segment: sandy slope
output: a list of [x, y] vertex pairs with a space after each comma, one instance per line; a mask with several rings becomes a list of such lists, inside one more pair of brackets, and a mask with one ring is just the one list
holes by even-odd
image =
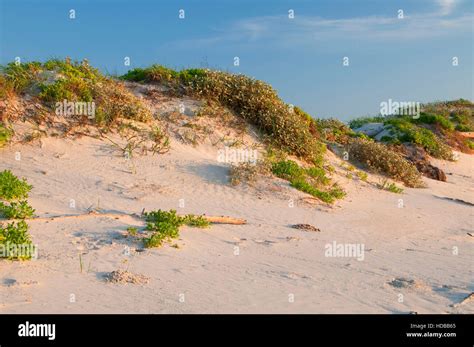
[[[8, 168], [34, 185], [30, 200], [40, 216], [83, 213], [92, 205], [105, 211], [139, 212], [143, 209], [176, 209], [181, 213], [224, 214], [248, 219], [247, 226], [215, 225], [206, 230], [183, 228], [178, 249], [168, 246], [136, 253], [140, 245], [122, 236], [128, 225], [142, 225], [132, 218], [93, 218], [45, 222], [30, 222], [33, 241], [39, 245], [39, 259], [29, 262], [0, 261], [0, 312], [57, 313], [172, 313], [187, 312], [382, 313], [449, 313], [453, 312], [474, 313], [473, 302], [452, 307], [474, 290], [473, 275], [474, 238], [466, 233], [473, 233], [473, 207], [439, 197], [451, 197], [474, 202], [474, 158], [462, 154], [459, 163], [439, 163], [448, 174], [448, 183], [426, 180], [428, 189], [406, 189], [403, 195], [382, 191], [367, 183], [338, 177], [348, 191], [348, 197], [331, 208], [304, 203], [301, 194], [288, 187], [286, 181], [266, 179], [255, 187], [233, 187], [228, 184], [228, 167], [216, 161], [216, 148], [203, 146], [196, 148], [173, 142], [170, 154], [135, 158], [136, 173], [131, 173], [130, 164], [105, 142], [89, 138], [70, 140], [48, 138], [42, 140], [42, 145], [15, 145], [2, 151], [0, 170]], [[325, 257], [325, 245], [334, 241], [341, 243], [364, 243], [365, 249], [364, 261], [345, 257]], [[104, 273], [122, 268], [151, 278], [145, 286], [113, 284], [104, 281]], [[309, 223], [320, 228], [322, 232], [309, 232], [288, 227], [297, 223]], [[16, 151], [21, 152], [21, 161], [14, 160]], [[76, 209], [70, 208], [70, 198], [75, 200]], [[126, 246], [131, 248], [131, 256], [125, 255]], [[185, 207], [179, 208], [179, 199], [184, 199]], [[295, 200], [295, 207], [289, 207], [289, 199]], [[79, 253], [84, 264], [81, 274]], [[369, 181], [376, 182], [378, 178], [371, 176]], [[453, 255], [453, 247], [457, 247], [458, 253]], [[401, 197], [404, 207], [398, 208]], [[402, 279], [390, 284], [394, 278]]]

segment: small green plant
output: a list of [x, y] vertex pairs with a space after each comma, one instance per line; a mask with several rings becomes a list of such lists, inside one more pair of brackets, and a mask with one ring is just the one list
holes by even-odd
[[0, 123], [0, 148], [3, 147], [9, 142], [12, 135], [12, 131], [5, 126], [4, 124]]
[[27, 198], [29, 192], [33, 187], [27, 183], [25, 179], [20, 179], [15, 176], [10, 170], [5, 170], [0, 173], [0, 199], [4, 200], [9, 201]]
[[345, 192], [340, 188], [336, 187], [328, 191], [323, 191], [315, 187], [303, 179], [297, 179], [290, 182], [291, 186], [299, 190], [309, 194], [319, 199], [324, 202], [329, 203], [333, 203], [337, 199], [339, 199], [345, 196]]
[[387, 182], [389, 181], [386, 179], [384, 179], [377, 185], [379, 189], [385, 190], [389, 191], [393, 193], [399, 194], [403, 193], [403, 188], [398, 187], [395, 183], [391, 182]]
[[0, 216], [9, 219], [21, 219], [32, 218], [34, 214], [35, 210], [30, 206], [26, 200], [15, 202], [11, 202], [8, 204], [3, 203], [5, 202], [0, 202]]
[[367, 173], [363, 171], [357, 171], [356, 174], [359, 179], [363, 181], [367, 181], [368, 177]]
[[79, 258], [80, 272], [81, 274], [83, 271], [83, 263], [82, 254], [79, 254]]
[[206, 228], [211, 224], [202, 216], [197, 216], [190, 214], [183, 216], [178, 216], [175, 210], [166, 211], [158, 210], [145, 213], [145, 219], [147, 223], [146, 229], [153, 232], [150, 236], [144, 239], [144, 245], [148, 248], [161, 246], [164, 241], [173, 239], [179, 237], [179, 228], [184, 225], [193, 227]]
[[20, 260], [24, 260], [31, 259], [35, 252], [35, 247], [32, 243], [28, 231], [28, 224], [23, 221], [9, 223], [5, 226], [0, 225], [0, 258], [4, 258]]
[[138, 228], [130, 226], [130, 227], [127, 228], [127, 231], [130, 236], [136, 236], [138, 232]]

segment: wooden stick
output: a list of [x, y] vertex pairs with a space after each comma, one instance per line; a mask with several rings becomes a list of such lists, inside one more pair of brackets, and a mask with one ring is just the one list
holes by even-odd
[[216, 224], [225, 224], [242, 225], [247, 223], [248, 222], [244, 219], [222, 216], [209, 216], [203, 215], [202, 217], [211, 223]]
[[474, 132], [459, 132], [460, 135], [464, 137], [470, 138], [474, 138]]
[[[25, 220], [29, 222], [42, 221], [51, 221], [67, 219], [80, 219], [92, 217], [105, 217], [110, 218], [117, 219], [125, 217], [130, 217], [138, 219], [145, 219], [141, 215], [134, 213], [130, 214], [120, 213], [100, 213], [95, 211], [91, 211], [85, 214], [63, 215], [47, 217], [38, 217]], [[244, 219], [222, 216], [209, 216], [203, 215], [202, 217], [208, 221], [213, 224], [225, 224], [240, 225], [245, 224], [248, 222]], [[1, 221], [3, 222], [19, 221], [13, 219], [11, 220]]]

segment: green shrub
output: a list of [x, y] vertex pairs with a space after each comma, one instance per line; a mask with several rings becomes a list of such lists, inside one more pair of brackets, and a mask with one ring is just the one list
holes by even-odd
[[26, 200], [17, 202], [13, 202], [6, 204], [0, 201], [0, 216], [4, 218], [11, 219], [19, 219], [32, 218], [35, 211], [28, 203]]
[[448, 119], [440, 115], [422, 113], [419, 118], [415, 119], [416, 118], [412, 118], [412, 122], [416, 124], [436, 124], [443, 128], [443, 129], [452, 131], [455, 127], [453, 123]]
[[368, 141], [362, 139], [354, 138], [349, 142], [349, 158], [352, 160], [356, 160], [362, 163], [368, 167], [380, 173], [385, 174], [392, 178], [403, 182], [410, 187], [421, 187], [422, 185], [421, 175], [413, 164], [408, 161], [399, 154], [391, 150], [386, 146], [382, 144]]
[[41, 82], [40, 86], [41, 90], [40, 97], [46, 102], [56, 103], [64, 100], [89, 102], [93, 101], [95, 94], [94, 89], [97, 83], [103, 82], [105, 78], [98, 70], [90, 66], [86, 61], [80, 62], [73, 62], [58, 60], [49, 60], [43, 64], [42, 68], [46, 71], [51, 71], [58, 74], [55, 82], [46, 84]]
[[335, 142], [341, 144], [346, 144], [350, 136], [351, 137], [356, 136], [353, 130], [344, 123], [337, 119], [330, 118], [328, 119], [317, 119], [316, 122], [318, 130], [321, 134], [321, 137], [325, 140], [331, 142]]
[[[455, 128], [456, 131], [463, 132], [469, 132], [473, 131], [473, 127], [472, 129], [470, 126], [463, 124], [457, 124]], [[0, 141], [1, 143], [1, 139]]]
[[9, 170], [5, 170], [0, 173], [0, 199], [4, 200], [9, 201], [27, 198], [29, 192], [33, 187], [27, 183], [25, 179], [19, 179]]
[[416, 144], [424, 148], [428, 154], [441, 159], [452, 160], [453, 156], [450, 147], [445, 144], [431, 131], [413, 124], [408, 120], [404, 118], [394, 118], [387, 121], [386, 124], [392, 125], [395, 131], [395, 136], [402, 142], [408, 142]]
[[148, 73], [146, 69], [140, 68], [136, 68], [134, 69], [129, 71], [125, 74], [120, 77], [120, 79], [129, 81], [138, 82], [150, 82], [147, 79]]
[[178, 216], [175, 210], [166, 211], [158, 210], [145, 213], [145, 219], [147, 223], [146, 229], [153, 232], [150, 236], [144, 239], [144, 245], [148, 248], [161, 246], [164, 241], [179, 237], [179, 228], [183, 225], [202, 228], [208, 227], [211, 224], [203, 217], [190, 214], [183, 216]]
[[6, 227], [0, 225], [0, 257], [22, 260], [31, 259], [35, 251], [35, 248], [32, 243], [28, 231], [28, 227], [27, 223], [23, 221], [9, 223]]
[[35, 62], [30, 62], [28, 63], [23, 63], [19, 64], [15, 63], [10, 63], [0, 68], [0, 71], [9, 87], [11, 87], [15, 92], [20, 93], [25, 91], [29, 87], [30, 87], [37, 77], [38, 74], [41, 69], [41, 63]]
[[305, 173], [303, 169], [295, 162], [291, 160], [282, 161], [276, 162], [272, 164], [272, 173], [281, 178], [288, 180], [290, 180], [298, 178], [303, 177]]

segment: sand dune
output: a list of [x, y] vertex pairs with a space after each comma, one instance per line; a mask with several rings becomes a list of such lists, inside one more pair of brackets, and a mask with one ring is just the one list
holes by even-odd
[[[183, 228], [180, 239], [157, 249], [143, 249], [139, 243], [123, 235], [129, 225], [143, 226], [141, 221], [131, 217], [108, 218], [96, 216], [79, 220], [30, 221], [32, 239], [39, 246], [39, 258], [28, 262], [0, 261], [0, 313], [232, 313], [266, 312], [272, 313], [474, 313], [474, 303], [462, 300], [473, 292], [473, 251], [473, 207], [448, 198], [474, 203], [474, 157], [461, 154], [458, 162], [437, 162], [448, 175], [448, 183], [425, 179], [427, 189], [406, 189], [402, 195], [380, 190], [373, 185], [379, 178], [370, 174], [368, 181], [350, 180], [336, 172], [336, 178], [349, 195], [331, 207], [320, 203], [309, 203], [306, 195], [289, 187], [288, 182], [275, 178], [263, 178], [254, 186], [232, 186], [228, 184], [229, 166], [216, 161], [217, 148], [210, 145], [192, 146], [173, 140], [170, 152], [162, 155], [136, 156], [132, 172], [129, 162], [106, 141], [87, 137], [77, 139], [44, 138], [29, 145], [15, 144], [3, 150], [1, 169], [10, 169], [17, 175], [25, 178], [34, 186], [29, 199], [39, 217], [86, 213], [88, 208], [98, 208], [105, 212], [138, 213], [143, 209], [176, 209], [180, 213], [228, 215], [247, 219], [247, 225], [214, 225], [208, 229]], [[364, 245], [364, 259], [325, 256], [325, 246], [334, 243]], [[140, 284], [109, 283], [105, 275], [115, 270], [125, 270], [148, 278], [148, 283]], [[297, 223], [307, 223], [319, 228], [319, 233], [290, 228]], [[326, 158], [338, 168], [341, 160], [329, 153]], [[21, 160], [15, 160], [15, 152], [21, 152]]]

